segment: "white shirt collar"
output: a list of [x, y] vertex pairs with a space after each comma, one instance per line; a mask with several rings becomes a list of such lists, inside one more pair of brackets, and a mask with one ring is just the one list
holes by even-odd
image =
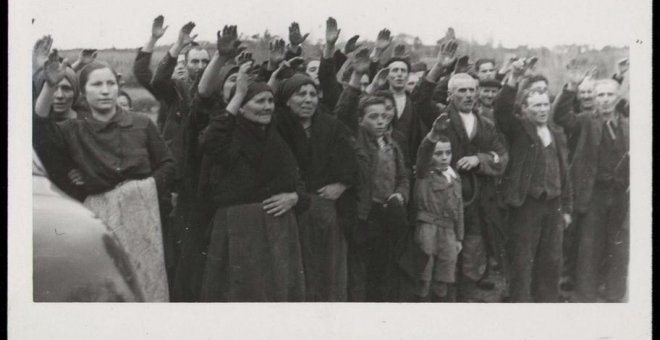
[[446, 170], [442, 172], [443, 176], [447, 179], [448, 183], [452, 183], [452, 179], [456, 179], [457, 177], [457, 175], [454, 170], [450, 167], [448, 167], [447, 170]]

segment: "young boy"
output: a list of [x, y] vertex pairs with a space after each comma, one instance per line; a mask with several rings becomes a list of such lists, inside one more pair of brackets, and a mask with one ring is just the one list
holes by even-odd
[[447, 128], [449, 118], [447, 114], [443, 114], [435, 120], [432, 129], [423, 140], [418, 150], [416, 180], [414, 194], [417, 214], [414, 238], [416, 244], [427, 257], [427, 261], [418, 278], [418, 288], [416, 293], [418, 301], [448, 302], [448, 286], [455, 281], [455, 273], [458, 254], [461, 250], [464, 233], [462, 192], [460, 178], [449, 165], [452, 157], [450, 139], [440, 133]]
[[394, 284], [393, 257], [394, 247], [401, 234], [407, 229], [407, 219], [405, 205], [408, 200], [409, 184], [409, 174], [405, 164], [404, 154], [397, 143], [390, 136], [393, 115], [385, 109], [385, 99], [378, 96], [368, 95], [361, 98], [360, 78], [367, 69], [355, 67], [348, 86], [343, 90], [335, 110], [338, 118], [353, 131], [360, 175], [360, 183], [358, 187], [357, 226], [348, 236], [349, 242], [348, 260], [349, 268], [349, 300], [376, 302], [397, 300]]

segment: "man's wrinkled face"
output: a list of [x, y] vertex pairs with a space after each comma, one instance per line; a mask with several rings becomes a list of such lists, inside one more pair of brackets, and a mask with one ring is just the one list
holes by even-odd
[[409, 72], [407, 64], [401, 61], [396, 61], [389, 64], [389, 72], [387, 78], [388, 82], [391, 88], [398, 91], [405, 89], [409, 76]]
[[189, 75], [193, 75], [197, 76], [201, 74], [201, 72], [205, 69], [209, 62], [209, 56], [208, 52], [204, 49], [193, 49], [188, 52], [188, 55], [186, 63], [186, 67]]
[[495, 79], [496, 69], [495, 71], [495, 66], [492, 62], [487, 62], [480, 65], [477, 74], [479, 80], [482, 80]]
[[529, 120], [538, 125], [543, 125], [547, 124], [548, 119], [551, 107], [549, 97], [546, 91], [543, 93], [535, 92], [528, 96], [526, 102], [527, 103], [523, 103], [523, 110], [526, 114]]
[[589, 110], [593, 109], [594, 103], [594, 82], [590, 80], [585, 80], [578, 86], [577, 97], [580, 104], [580, 108], [583, 110]]
[[314, 81], [317, 86], [319, 85], [318, 74], [319, 70], [320, 62], [319, 60], [312, 60], [307, 63], [306, 70], [307, 75]]
[[597, 84], [594, 89], [595, 95], [595, 106], [597, 111], [601, 113], [613, 113], [617, 104], [619, 100], [619, 85], [614, 81], [610, 81]]
[[450, 94], [449, 101], [454, 105], [457, 110], [464, 113], [471, 112], [476, 100], [476, 96], [477, 84], [476, 80], [471, 78], [461, 78], [455, 80], [453, 86], [450, 90]]
[[499, 90], [497, 87], [479, 87], [479, 102], [483, 105], [487, 107], [492, 107], [493, 103], [493, 101]]

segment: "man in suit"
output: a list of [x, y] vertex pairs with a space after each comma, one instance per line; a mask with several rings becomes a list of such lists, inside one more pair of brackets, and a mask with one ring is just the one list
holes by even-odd
[[505, 135], [509, 145], [509, 165], [505, 173], [502, 184], [504, 201], [510, 209], [508, 250], [510, 265], [509, 299], [513, 302], [556, 302], [558, 298], [562, 250], [562, 227], [570, 224], [572, 207], [570, 182], [568, 174], [566, 139], [563, 133], [548, 124], [550, 112], [550, 99], [546, 91], [526, 91], [522, 98], [522, 116], [518, 116], [514, 113], [516, 89], [528, 66], [522, 59], [513, 63], [511, 73], [496, 100], [494, 108], [494, 117], [499, 130]]
[[[461, 179], [464, 210], [465, 235], [458, 265], [458, 301], [473, 301], [477, 281], [483, 277], [480, 268], [486, 256], [486, 246], [497, 248], [496, 242], [500, 221], [496, 197], [496, 178], [505, 171], [507, 159], [507, 151], [493, 123], [476, 113], [474, 109], [477, 98], [478, 81], [466, 73], [455, 73], [448, 82], [448, 104], [444, 111], [449, 115], [450, 122], [444, 134], [448, 136], [452, 146], [452, 168], [456, 169]], [[436, 63], [414, 91], [412, 97], [420, 116], [425, 124], [430, 125], [441, 112], [432, 102], [432, 95], [438, 81], [454, 65], [456, 44], [453, 40], [448, 40], [442, 47]]]
[[629, 206], [629, 131], [628, 118], [615, 109], [621, 97], [619, 83], [611, 79], [599, 80], [594, 85], [594, 109], [576, 114], [572, 107], [578, 86], [586, 76], [577, 70], [569, 70], [569, 82], [558, 97], [554, 109], [554, 121], [576, 138], [575, 150], [571, 160], [571, 177], [574, 189], [575, 213], [581, 221], [577, 233], [576, 287], [578, 300], [582, 302], [593, 302], [597, 300], [599, 286], [604, 283], [605, 289], [604, 299], [611, 302], [618, 302], [623, 299], [626, 291], [626, 282], [629, 246], [629, 230], [626, 223]]

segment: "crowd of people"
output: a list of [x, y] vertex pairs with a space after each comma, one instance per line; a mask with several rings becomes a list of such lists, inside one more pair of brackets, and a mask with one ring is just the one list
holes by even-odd
[[506, 278], [505, 302], [559, 302], [565, 298], [559, 292], [572, 292], [570, 302], [620, 302], [626, 299], [629, 244], [629, 106], [619, 90], [629, 64], [623, 59], [612, 78], [595, 79], [595, 71], [573, 62], [566, 67], [568, 81], [557, 95], [549, 94], [547, 78], [536, 70], [537, 57], [510, 57], [499, 66], [490, 55], [474, 61], [457, 53], [459, 43], [451, 27], [441, 41], [435, 62], [411, 64], [405, 45], [392, 46], [391, 31], [381, 30], [372, 49], [360, 45], [354, 35], [341, 50], [336, 47], [340, 31], [336, 20], [328, 17], [321, 60], [306, 58], [301, 47], [307, 36], [294, 21], [289, 28], [288, 42], [278, 38], [270, 42], [268, 60], [257, 62], [240, 41], [237, 26], [226, 26], [218, 32], [214, 55], [195, 42], [194, 22], [186, 23], [154, 71], [149, 69], [155, 45], [167, 30], [163, 16], [156, 17], [146, 44], [138, 49], [133, 66], [134, 77], [160, 104], [156, 121], [132, 111], [131, 97], [121, 89], [119, 76], [110, 64], [97, 59], [95, 50], [84, 50], [73, 64], [59, 56], [49, 35], [36, 41], [33, 56], [33, 148], [56, 186], [91, 209], [112, 228], [121, 231], [118, 237], [129, 253], [149, 301], [256, 302], [480, 302], [478, 291], [494, 290], [496, 275]]

